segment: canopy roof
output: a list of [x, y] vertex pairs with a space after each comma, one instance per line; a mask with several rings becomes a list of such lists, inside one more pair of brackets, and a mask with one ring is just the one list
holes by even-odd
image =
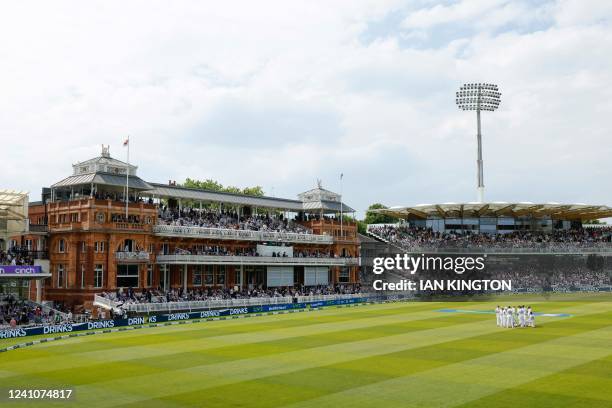
[[[70, 176], [52, 185], [51, 188], [69, 187], [73, 186], [86, 185], [88, 186], [92, 184], [116, 187], [125, 187], [126, 183], [126, 175], [121, 175], [98, 172], [95, 173], [90, 173]], [[130, 190], [148, 190], [153, 188], [150, 184], [136, 176], [129, 176], [129, 186]]]
[[373, 211], [401, 218], [412, 219], [484, 217], [489, 216], [525, 217], [536, 218], [549, 217], [562, 220], [578, 220], [582, 221], [612, 217], [612, 207], [601, 205], [589, 205], [581, 203], [573, 204], [564, 204], [552, 202], [539, 204], [530, 202], [519, 202], [515, 203], [503, 202], [475, 203], [466, 203], [419, 204], [414, 206], [398, 206]]
[[293, 211], [303, 211], [302, 201], [279, 198], [263, 196], [254, 196], [242, 194], [222, 192], [210, 190], [183, 187], [164, 184], [151, 183], [153, 189], [144, 192], [144, 194], [160, 198], [170, 198], [208, 202], [215, 202], [264, 208], [285, 209]]
[[343, 203], [332, 201], [320, 200], [322, 201], [304, 202], [303, 207], [305, 211], [322, 211], [325, 213], [334, 213], [339, 212], [350, 213], [356, 211], [349, 206]]
[[[340, 212], [340, 202], [324, 201], [303, 202], [299, 200], [286, 199], [282, 198], [263, 196], [254, 196], [242, 194], [222, 192], [195, 188], [189, 188], [164, 184], [150, 183], [153, 189], [142, 192], [143, 194], [158, 198], [170, 198], [206, 202], [223, 203], [261, 208], [279, 209], [288, 210], [294, 212], [314, 212], [333, 213]], [[343, 204], [343, 212], [350, 212], [355, 211], [351, 208]]]
[[0, 189], [0, 219], [7, 220], [24, 220], [27, 216], [26, 210], [28, 201], [28, 193], [26, 192], [17, 191], [4, 189]]

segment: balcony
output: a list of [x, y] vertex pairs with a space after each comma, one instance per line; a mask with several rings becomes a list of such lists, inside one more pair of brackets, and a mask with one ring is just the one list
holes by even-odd
[[150, 253], [141, 251], [139, 252], [115, 252], [115, 259], [120, 263], [145, 263], [149, 262], [150, 258]]
[[211, 265], [215, 264], [228, 265], [261, 265], [292, 266], [302, 265], [309, 266], [357, 266], [359, 262], [358, 258], [338, 258], [278, 257], [256, 256], [234, 256], [212, 255], [158, 255], [155, 261], [159, 264], [178, 264], [182, 265], [189, 264], [202, 264]]
[[34, 260], [45, 260], [49, 259], [48, 251], [44, 250], [34, 250], [24, 247], [20, 249], [13, 248], [10, 252], [15, 253], [22, 257], [27, 258]]
[[48, 225], [44, 224], [29, 224], [28, 232], [33, 233], [47, 233], [48, 231]]
[[227, 240], [241, 240], [265, 242], [265, 241], [286, 242], [296, 243], [331, 244], [333, 241], [333, 237], [326, 235], [309, 234], [278, 232], [242, 230], [230, 229], [195, 227], [164, 225], [155, 225], [152, 230], [157, 236], [174, 237], [186, 237]]
[[146, 228], [145, 224], [136, 223], [120, 222], [113, 222], [112, 224], [114, 229], [116, 230], [129, 231], [135, 231], [142, 232], [146, 230]]

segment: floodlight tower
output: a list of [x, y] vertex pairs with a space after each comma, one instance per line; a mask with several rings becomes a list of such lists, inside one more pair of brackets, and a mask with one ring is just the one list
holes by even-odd
[[476, 111], [477, 115], [477, 182], [478, 202], [482, 203], [484, 199], [483, 164], [482, 155], [481, 124], [481, 111], [495, 111], [498, 107], [501, 100], [501, 94], [498, 89], [498, 85], [483, 83], [470, 83], [462, 85], [456, 93], [456, 103], [459, 108], [465, 111]]

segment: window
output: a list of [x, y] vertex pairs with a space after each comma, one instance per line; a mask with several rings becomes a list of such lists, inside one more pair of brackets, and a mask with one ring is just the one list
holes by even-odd
[[116, 287], [139, 287], [139, 276], [138, 265], [129, 264], [125, 265], [117, 265], [117, 270]]
[[99, 252], [99, 242], [95, 241], [97, 242], [94, 242], [94, 252], [97, 253]]
[[349, 268], [342, 268], [339, 273], [338, 280], [341, 283], [348, 283], [350, 280], [350, 273], [348, 269]]
[[201, 286], [202, 284], [202, 269], [201, 265], [196, 265], [193, 267], [192, 276], [192, 284], [195, 286]]
[[97, 264], [95, 265], [94, 274], [94, 287], [97, 288], [101, 288], [103, 285], [103, 265], [101, 264]]
[[242, 285], [242, 274], [240, 270], [238, 268], [234, 273], [234, 280], [235, 286], [241, 287]]
[[96, 215], [96, 219], [98, 223], [104, 223], [105, 221], [105, 214], [101, 212], [98, 212]]
[[219, 285], [225, 285], [225, 266], [218, 266], [217, 269], [218, 267], [216, 274], [216, 284]]
[[103, 253], [105, 252], [105, 243], [106, 242], [102, 241], [100, 243], [100, 252]]
[[155, 244], [151, 243], [149, 245], [149, 250], [148, 252], [152, 254], [153, 252], [154, 254], [154, 245]]
[[208, 285], [212, 285], [214, 283], [213, 270], [213, 266], [211, 265], [206, 265], [205, 267], [204, 280], [204, 284]]
[[27, 247], [28, 251], [31, 251], [32, 249], [32, 240], [30, 239], [26, 239], [25, 244], [26, 244], [26, 249]]
[[81, 264], [81, 288], [85, 288], [85, 264]]
[[71, 222], [78, 222], [78, 218], [79, 214], [77, 213], [72, 213], [70, 214]]
[[149, 287], [153, 286], [153, 265], [149, 264], [147, 266], [147, 283], [146, 281], [147, 287]]
[[65, 279], [64, 273], [65, 271], [64, 266], [63, 264], [59, 264], [57, 267], [57, 286], [58, 288], [62, 288], [64, 285], [64, 277]]
[[163, 264], [159, 266], [160, 274], [160, 280], [159, 284], [162, 288], [166, 288], [167, 286], [167, 275], [168, 265], [164, 264]]
[[87, 242], [83, 241], [81, 243], [81, 252], [84, 253], [86, 252], [86, 243]]
[[58, 243], [58, 251], [59, 253], [63, 253], [66, 252], [66, 244], [64, 239], [60, 239]]

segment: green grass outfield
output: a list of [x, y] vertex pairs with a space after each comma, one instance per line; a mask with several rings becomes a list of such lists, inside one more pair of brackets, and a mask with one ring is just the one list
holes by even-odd
[[[612, 407], [612, 298], [608, 297], [505, 298], [499, 303], [530, 303], [537, 312], [570, 313], [574, 317], [538, 317], [536, 329], [503, 329], [495, 327], [495, 315], [471, 313], [439, 313], [438, 309], [491, 310], [497, 302], [431, 302], [393, 303], [346, 308], [330, 308], [310, 313], [298, 313], [169, 326], [70, 338], [0, 353], [0, 406], [167, 407], [191, 406], [200, 407], [408, 407], [412, 406], [479, 407]], [[7, 400], [7, 389], [66, 389], [74, 389], [74, 400], [62, 403]], [[9, 342], [0, 340], [0, 347]]]

